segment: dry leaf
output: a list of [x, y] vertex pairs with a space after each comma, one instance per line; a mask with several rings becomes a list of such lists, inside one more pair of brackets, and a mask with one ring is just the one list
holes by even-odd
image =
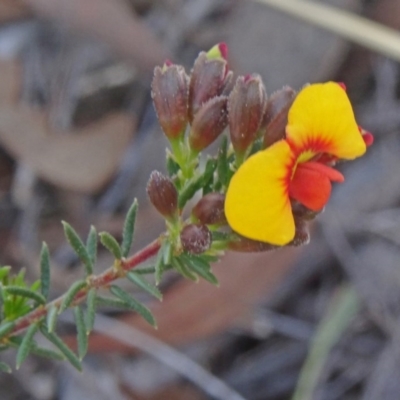
[[133, 133], [135, 122], [131, 116], [123, 113], [116, 113], [75, 132], [56, 134], [49, 132], [44, 114], [22, 106], [17, 107], [3, 106], [0, 110], [0, 143], [12, 156], [28, 165], [39, 177], [65, 189], [90, 193], [96, 193], [107, 183], [115, 172], [126, 147], [131, 139]]

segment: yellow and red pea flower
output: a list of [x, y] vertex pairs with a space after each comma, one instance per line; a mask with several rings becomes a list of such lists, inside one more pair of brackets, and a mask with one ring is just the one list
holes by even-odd
[[258, 152], [247, 159], [233, 176], [226, 195], [225, 212], [229, 224], [233, 230], [250, 239], [278, 245], [285, 245], [293, 239], [295, 234], [295, 223], [291, 206], [291, 199], [296, 200], [311, 210], [317, 211], [323, 208], [329, 199], [331, 191], [331, 181], [344, 182], [344, 176], [326, 163], [338, 159], [354, 159], [364, 154], [368, 145], [372, 143], [372, 135], [361, 130], [356, 123], [351, 104], [342, 85], [332, 82], [322, 84], [313, 84], [301, 89], [289, 111], [286, 138], [275, 143], [266, 149]]

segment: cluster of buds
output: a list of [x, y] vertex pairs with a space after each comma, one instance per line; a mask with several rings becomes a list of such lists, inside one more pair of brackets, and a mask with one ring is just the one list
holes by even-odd
[[190, 125], [188, 140], [192, 152], [198, 153], [209, 145], [221, 134], [228, 124], [227, 115], [227, 105], [228, 99], [227, 94], [230, 89], [230, 83], [232, 79], [232, 73], [229, 69], [227, 61], [227, 46], [222, 43], [215, 46], [208, 52], [201, 52], [195, 62], [189, 78], [182, 66], [176, 65], [166, 62], [162, 68], [156, 67], [152, 84], [152, 97], [161, 127], [171, 143], [177, 140], [183, 140], [188, 124]]

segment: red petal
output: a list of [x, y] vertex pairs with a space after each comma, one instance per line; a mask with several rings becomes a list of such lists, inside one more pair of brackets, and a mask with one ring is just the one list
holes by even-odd
[[320, 162], [316, 162], [311, 161], [304, 163], [298, 165], [297, 169], [299, 168], [303, 169], [312, 170], [320, 173], [327, 176], [328, 177], [330, 181], [341, 182], [339, 183], [344, 182], [344, 176], [338, 171]]
[[328, 201], [331, 191], [331, 183], [329, 177], [324, 173], [313, 168], [307, 168], [306, 165], [310, 163], [305, 163], [298, 166], [289, 187], [289, 196], [313, 211], [317, 211], [322, 209]]

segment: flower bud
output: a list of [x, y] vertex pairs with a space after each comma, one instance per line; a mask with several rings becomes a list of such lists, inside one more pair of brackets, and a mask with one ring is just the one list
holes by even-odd
[[265, 127], [264, 142], [263, 148], [266, 148], [285, 137], [285, 131], [288, 120], [288, 112], [295, 98], [295, 91], [289, 87], [285, 87], [271, 95], [268, 101], [262, 125]]
[[163, 175], [157, 171], [153, 171], [150, 176], [147, 186], [147, 192], [151, 202], [160, 214], [169, 219], [174, 218], [177, 214], [178, 194], [176, 189], [172, 181], [167, 177]]
[[200, 200], [192, 210], [192, 215], [201, 223], [207, 225], [222, 225], [227, 224], [227, 222], [224, 210], [225, 195], [218, 193], [209, 193], [200, 199]]
[[194, 254], [200, 254], [204, 252], [210, 248], [212, 241], [211, 231], [204, 225], [190, 224], [185, 226], [182, 230], [180, 235], [181, 243], [183, 248], [187, 253]]
[[244, 252], [259, 252], [268, 251], [281, 247], [275, 245], [250, 239], [242, 236], [236, 233], [232, 233], [230, 242], [228, 244], [228, 249], [233, 251]]
[[197, 113], [192, 123], [191, 130], [189, 136], [189, 144], [193, 150], [199, 152], [211, 144], [224, 130], [228, 124], [227, 105], [228, 98], [225, 96], [218, 96], [220, 97], [215, 97], [203, 105]]
[[190, 123], [204, 103], [213, 98], [222, 95], [232, 78], [232, 73], [228, 68], [228, 64], [226, 58], [227, 52], [227, 48], [225, 44], [220, 44], [215, 46], [207, 53], [201, 52], [195, 61], [191, 74], [189, 88], [189, 118]]
[[152, 97], [159, 121], [164, 132], [168, 139], [178, 139], [184, 134], [186, 126], [188, 122], [188, 78], [182, 66], [165, 63], [162, 69], [156, 66], [152, 83]]
[[265, 89], [260, 76], [256, 74], [238, 77], [235, 85], [229, 96], [228, 105], [228, 115], [231, 141], [234, 149], [237, 155], [244, 155], [246, 151], [255, 140], [262, 121], [267, 102]]

